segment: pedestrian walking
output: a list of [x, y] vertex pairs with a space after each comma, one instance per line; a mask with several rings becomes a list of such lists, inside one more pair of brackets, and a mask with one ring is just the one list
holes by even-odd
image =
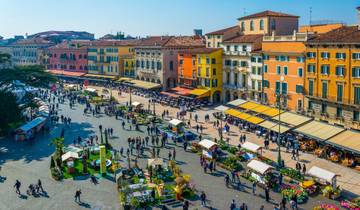
[[42, 186], [42, 183], [40, 179], [38, 179], [38, 181], [37, 185], [39, 189], [40, 189], [43, 194], [44, 190]]
[[200, 196], [201, 201], [201, 205], [202, 207], [206, 207], [206, 194], [203, 192], [205, 191], [203, 191]]
[[22, 193], [20, 192], [21, 182], [18, 180], [17, 179], [14, 186], [16, 189], [16, 193], [20, 195]]
[[235, 210], [236, 208], [236, 203], [234, 199], [233, 199], [230, 206], [230, 210]]
[[75, 197], [74, 195], [75, 199], [75, 202], [80, 203], [81, 201], [80, 197], [82, 192], [81, 191], [79, 188], [75, 193]]
[[269, 188], [267, 186], [265, 189], [265, 196], [266, 202], [269, 202], [270, 198], [269, 192]]
[[252, 192], [254, 196], [256, 193], [256, 185], [257, 185], [256, 181], [253, 181], [252, 186]]

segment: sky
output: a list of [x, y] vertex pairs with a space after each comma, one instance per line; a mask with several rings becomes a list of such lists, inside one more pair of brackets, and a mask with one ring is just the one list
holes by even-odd
[[195, 28], [203, 29], [205, 33], [231, 26], [236, 25], [239, 17], [266, 10], [270, 10], [292, 14], [300, 16], [300, 24], [309, 24], [311, 7], [312, 21], [328, 20], [350, 24], [357, 24], [357, 12], [355, 8], [360, 5], [360, 0], [0, 0], [0, 36], [8, 38], [18, 35], [30, 34], [50, 30], [68, 30], [87, 31], [95, 34], [97, 38], [109, 33], [114, 33], [121, 31], [134, 36], [161, 35], [187, 35], [192, 34]]

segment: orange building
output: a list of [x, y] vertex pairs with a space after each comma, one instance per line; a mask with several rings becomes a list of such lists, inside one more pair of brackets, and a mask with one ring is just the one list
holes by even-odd
[[304, 57], [306, 48], [304, 43], [307, 39], [307, 34], [301, 33], [295, 33], [294, 35], [286, 36], [264, 36], [262, 45], [264, 68], [263, 79], [265, 102], [271, 105], [277, 105], [277, 102], [280, 91], [281, 93], [282, 107], [293, 111], [302, 112], [303, 110], [304, 99], [303, 92], [304, 81], [305, 61], [305, 57]]
[[334, 23], [332, 24], [324, 24], [310, 25], [306, 25], [300, 26], [299, 31], [301, 33], [311, 32], [319, 34], [327, 33], [328, 32], [339, 28], [343, 26], [343, 24], [341, 23]]

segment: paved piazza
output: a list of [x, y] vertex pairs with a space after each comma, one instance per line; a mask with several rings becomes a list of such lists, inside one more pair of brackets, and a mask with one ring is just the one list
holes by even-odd
[[[52, 180], [49, 169], [50, 157], [54, 150], [49, 144], [51, 139], [60, 135], [62, 124], [60, 123], [52, 127], [49, 134], [41, 134], [31, 145], [27, 142], [17, 142], [6, 139], [0, 139], [0, 164], [2, 168], [0, 175], [7, 178], [4, 182], [0, 184], [0, 210], [7, 209], [13, 210], [32, 209], [46, 210], [80, 209], [96, 209], [100, 210], [113, 209], [120, 209], [118, 193], [116, 191], [115, 182], [101, 177], [99, 185], [92, 184], [89, 179], [81, 180], [66, 180], [59, 182]], [[199, 156], [193, 153], [184, 152], [182, 148], [169, 143], [166, 148], [161, 151], [161, 157], [167, 158], [168, 150], [176, 147], [178, 163], [183, 171], [191, 175], [199, 192], [204, 191], [209, 199], [209, 205], [214, 209], [229, 209], [231, 200], [235, 199], [238, 204], [245, 202], [250, 209], [259, 209], [263, 204], [267, 210], [273, 209], [273, 203], [281, 201], [280, 194], [270, 193], [272, 203], [266, 203], [264, 199], [264, 191], [258, 187], [256, 197], [251, 192], [251, 184], [243, 179], [244, 186], [242, 190], [228, 189], [224, 183], [224, 176], [226, 172], [219, 169], [215, 174], [204, 174], [199, 162]], [[99, 134], [98, 126], [101, 124], [104, 128], [114, 128], [114, 137], [108, 141], [117, 149], [121, 147], [127, 148], [127, 136], [146, 136], [145, 127], [141, 128], [141, 132], [127, 130], [127, 125], [125, 131], [121, 127], [121, 121], [103, 114], [97, 117], [83, 114], [84, 105], [76, 105], [73, 109], [69, 109], [68, 100], [64, 105], [60, 105], [60, 114], [72, 119], [71, 127], [66, 129], [65, 136], [65, 144], [71, 144], [77, 136], [86, 137], [93, 134]], [[309, 154], [300, 154], [300, 159], [307, 164], [307, 169], [314, 165], [330, 169], [340, 175], [338, 183], [349, 193], [360, 194], [360, 176], [357, 172], [315, 157]], [[31, 183], [36, 183], [37, 179], [41, 179], [47, 195], [36, 198], [17, 195], [13, 186], [17, 178], [22, 183], [21, 190], [22, 194], [26, 194], [26, 190]], [[211, 124], [204, 123], [204, 114], [209, 113], [212, 120], [212, 109], [202, 109], [196, 112], [199, 116], [200, 122], [205, 128], [205, 135], [219, 138], [215, 129]], [[310, 198], [306, 204], [300, 205], [300, 209], [311, 209], [314, 205], [324, 202], [329, 203], [333, 202], [320, 196]], [[162, 106], [157, 104], [155, 109], [159, 116], [164, 109], [168, 109], [171, 116], [176, 116], [176, 109]], [[237, 145], [239, 132], [237, 128], [232, 126], [231, 143]], [[73, 201], [76, 189], [82, 189], [81, 199], [83, 204], [79, 205]], [[265, 150], [263, 155], [276, 160], [276, 155], [273, 144], [269, 150]], [[247, 134], [247, 140], [262, 145], [263, 140], [252, 134]], [[112, 93], [121, 102], [129, 101], [129, 95], [125, 94], [119, 97], [116, 90]], [[283, 152], [286, 165], [292, 166], [296, 163], [290, 159], [290, 154]], [[132, 101], [139, 101], [148, 106], [148, 99], [133, 95]], [[211, 209], [209, 208], [200, 208], [200, 201], [193, 201], [190, 209]], [[146, 160], [142, 159], [139, 164], [144, 165]]]

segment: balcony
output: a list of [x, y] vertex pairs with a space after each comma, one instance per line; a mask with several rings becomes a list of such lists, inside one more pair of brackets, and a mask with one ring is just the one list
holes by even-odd
[[224, 51], [224, 54], [227, 55], [242, 56], [250, 56], [250, 53], [249, 52], [239, 51]]
[[246, 91], [248, 90], [247, 87], [238, 85], [230, 84], [223, 84], [223, 88], [225, 89], [236, 90]]

